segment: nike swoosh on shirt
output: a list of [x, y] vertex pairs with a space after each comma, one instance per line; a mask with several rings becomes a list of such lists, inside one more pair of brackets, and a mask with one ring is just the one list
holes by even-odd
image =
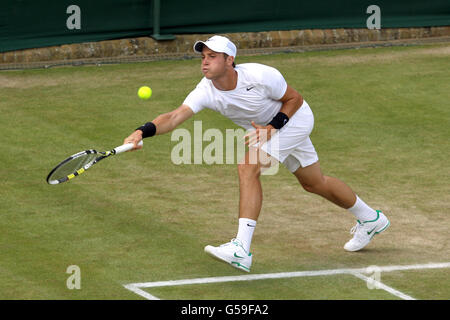
[[255, 225], [251, 225], [247, 223], [247, 226], [251, 227], [255, 227]]
[[253, 87], [246, 88], [247, 91], [249, 91], [253, 89], [255, 87], [251, 86]]

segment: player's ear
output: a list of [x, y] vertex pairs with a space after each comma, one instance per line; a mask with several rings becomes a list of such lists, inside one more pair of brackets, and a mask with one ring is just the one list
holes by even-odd
[[225, 58], [226, 62], [226, 64], [233, 67], [233, 68], [235, 67], [234, 58], [233, 56], [230, 56], [224, 53]]

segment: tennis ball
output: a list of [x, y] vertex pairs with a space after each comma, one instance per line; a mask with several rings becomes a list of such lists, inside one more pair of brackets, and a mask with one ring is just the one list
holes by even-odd
[[146, 100], [150, 98], [152, 94], [152, 89], [150, 87], [146, 86], [141, 86], [138, 91], [138, 95], [141, 99]]

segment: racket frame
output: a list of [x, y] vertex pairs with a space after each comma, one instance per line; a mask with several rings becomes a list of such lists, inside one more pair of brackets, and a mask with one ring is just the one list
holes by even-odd
[[[82, 151], [72, 155], [58, 164], [54, 169], [52, 169], [48, 175], [46, 180], [48, 184], [55, 185], [66, 182], [83, 173], [90, 168], [95, 164], [104, 159], [110, 156], [114, 155], [128, 151], [132, 149], [134, 145], [132, 143], [128, 143], [117, 147], [109, 151], [99, 152], [94, 149], [90, 149]], [[80, 157], [86, 154], [98, 154], [99, 156], [89, 162], [79, 169], [75, 171], [63, 178], [56, 180], [50, 180], [50, 178], [54, 172], [68, 162], [72, 160]], [[137, 144], [141, 146], [143, 145], [142, 140]]]
[[[55, 168], [51, 170], [46, 179], [48, 184], [54, 185], [66, 182], [83, 173], [95, 164], [101, 160], [113, 154], [115, 154], [114, 150], [105, 152], [99, 152], [94, 149], [88, 149], [90, 150], [85, 150], [77, 153], [69, 157], [58, 164]], [[56, 171], [68, 162], [87, 154], [98, 154], [100, 155], [89, 162], [79, 169], [75, 171], [63, 178], [56, 180], [50, 180], [50, 178], [55, 171]]]

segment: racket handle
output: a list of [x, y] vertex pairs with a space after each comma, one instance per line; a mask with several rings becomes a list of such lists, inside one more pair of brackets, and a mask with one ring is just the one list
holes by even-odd
[[[133, 143], [129, 143], [122, 145], [115, 148], [114, 149], [116, 154], [122, 153], [131, 150], [134, 146], [134, 144]], [[144, 145], [142, 140], [137, 144], [140, 146]]]

